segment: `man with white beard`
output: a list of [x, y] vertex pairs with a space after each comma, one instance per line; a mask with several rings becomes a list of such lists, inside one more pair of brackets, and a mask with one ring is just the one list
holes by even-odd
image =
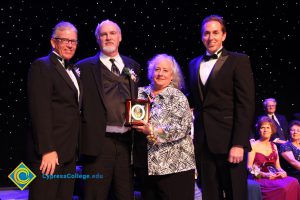
[[131, 153], [131, 132], [129, 128], [124, 126], [125, 122], [125, 103], [126, 99], [137, 98], [137, 75], [139, 75], [140, 67], [138, 63], [130, 58], [119, 54], [118, 48], [122, 38], [120, 27], [114, 22], [107, 20], [103, 20], [96, 28], [95, 34], [100, 50], [96, 55], [78, 62], [77, 65], [80, 71], [80, 76], [84, 89], [82, 115], [83, 113], [82, 129], [82, 133], [80, 141], [80, 151], [82, 158], [84, 173], [91, 176], [98, 173], [102, 174], [103, 179], [87, 179], [85, 183], [85, 190], [84, 199], [88, 200], [101, 199], [108, 199], [109, 191], [113, 191], [116, 198], [120, 200], [133, 200], [133, 177], [130, 163]]

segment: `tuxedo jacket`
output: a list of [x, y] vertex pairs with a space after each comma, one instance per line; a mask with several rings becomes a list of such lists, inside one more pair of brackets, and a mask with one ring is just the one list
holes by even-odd
[[37, 161], [40, 160], [42, 155], [47, 152], [56, 151], [58, 155], [59, 163], [64, 163], [75, 159], [81, 122], [80, 111], [82, 96], [82, 87], [79, 78], [74, 70], [72, 70], [77, 80], [80, 91], [80, 95], [78, 99], [78, 92], [72, 80], [62, 65], [58, 60], [58, 56], [52, 52], [48, 56], [40, 58], [34, 61], [29, 69], [28, 78], [28, 90], [29, 110], [31, 118], [31, 124], [29, 142], [29, 159]]
[[[78, 62], [76, 65], [80, 70], [80, 77], [86, 91], [83, 97], [83, 104], [82, 111], [83, 115], [82, 124], [82, 133], [80, 139], [80, 154], [85, 155], [92, 156], [96, 156], [100, 154], [102, 149], [103, 143], [106, 138], [105, 136], [107, 120], [107, 113], [110, 112], [107, 108], [107, 105], [111, 102], [106, 102], [104, 96], [105, 94], [103, 88], [102, 69], [103, 71], [106, 67], [100, 60], [99, 56], [99, 52], [96, 56], [90, 57]], [[126, 68], [132, 69], [139, 77], [140, 71], [139, 64], [132, 59], [128, 57], [120, 55], [122, 59]], [[128, 76], [130, 88], [132, 98], [137, 98], [137, 91], [138, 85]]]
[[234, 145], [240, 145], [246, 148], [250, 149], [249, 136], [254, 115], [254, 81], [249, 59], [247, 55], [231, 52], [223, 49], [221, 54], [214, 66], [206, 83], [206, 93], [201, 89], [200, 82], [200, 66], [203, 56], [200, 56], [192, 60], [189, 65], [189, 69], [191, 96], [192, 104], [194, 108], [195, 115], [194, 126], [194, 140], [196, 153], [206, 143], [211, 152], [217, 154], [225, 154], [229, 152], [230, 148]]

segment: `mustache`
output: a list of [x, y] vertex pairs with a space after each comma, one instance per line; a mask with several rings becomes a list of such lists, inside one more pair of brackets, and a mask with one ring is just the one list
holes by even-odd
[[105, 45], [110, 44], [116, 45], [115, 44], [113, 41], [109, 41], [104, 43]]

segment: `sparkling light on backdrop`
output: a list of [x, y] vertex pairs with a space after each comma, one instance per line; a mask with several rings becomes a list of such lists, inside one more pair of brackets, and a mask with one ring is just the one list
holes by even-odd
[[174, 56], [186, 75], [188, 63], [192, 58], [204, 53], [199, 32], [202, 19], [206, 16], [212, 14], [218, 14], [223, 16], [227, 23], [227, 38], [224, 44], [226, 49], [245, 53], [250, 56], [256, 84], [256, 114], [262, 112], [261, 103], [264, 98], [273, 97], [278, 100], [278, 111], [291, 119], [293, 113], [300, 112], [300, 89], [299, 78], [300, 74], [298, 58], [298, 46], [296, 40], [300, 24], [300, 17], [294, 10], [299, 10], [299, 1], [280, 0], [271, 2], [261, 0], [248, 2], [241, 1], [195, 0], [146, 0], [140, 1], [122, 0], [116, 1], [112, 0], [84, 1], [75, 0], [36, 2], [17, 0], [12, 0], [0, 4], [0, 91], [0, 186], [10, 184], [6, 177], [21, 161], [26, 161], [26, 134], [28, 121], [26, 87], [27, 71], [32, 61], [39, 57], [47, 55], [50, 51], [50, 37], [52, 29], [57, 22], [64, 20], [75, 24], [79, 32], [79, 46], [73, 62], [97, 53], [98, 49], [94, 35], [94, 31], [98, 23], [105, 19], [110, 19], [118, 23], [122, 30], [123, 41], [120, 48], [120, 52], [137, 60], [143, 66], [143, 83], [147, 83], [145, 76], [146, 63], [152, 56], [158, 53], [167, 53]]

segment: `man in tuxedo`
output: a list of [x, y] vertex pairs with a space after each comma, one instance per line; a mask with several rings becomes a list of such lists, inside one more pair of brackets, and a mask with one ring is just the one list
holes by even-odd
[[249, 59], [247, 55], [228, 51], [223, 47], [223, 43], [226, 38], [226, 29], [224, 23], [223, 18], [217, 15], [212, 15], [205, 18], [202, 23], [201, 32], [202, 41], [206, 49], [206, 53], [192, 60], [189, 65], [191, 96], [195, 116], [194, 125], [194, 139], [197, 169], [200, 175], [203, 194], [203, 199], [215, 200], [224, 198], [236, 200], [247, 199], [247, 172], [245, 155], [251, 149], [249, 141], [249, 135], [254, 113], [254, 82]]
[[103, 175], [103, 179], [88, 179], [85, 183], [85, 200], [106, 199], [111, 189], [117, 199], [124, 200], [133, 200], [133, 178], [131, 166], [131, 143], [132, 135], [129, 127], [125, 127], [125, 99], [137, 98], [137, 77], [140, 71], [139, 64], [130, 58], [119, 54], [118, 48], [122, 39], [120, 27], [116, 23], [109, 20], [105, 20], [98, 24], [95, 33], [96, 39], [101, 51], [94, 56], [78, 62], [77, 65], [79, 67], [82, 82], [86, 91], [83, 97], [83, 117], [81, 141], [81, 152], [84, 171], [85, 174], [94, 174], [99, 173]]
[[43, 200], [68, 199], [72, 199], [74, 184], [75, 179], [57, 179], [47, 180], [47, 176], [52, 175], [63, 175], [75, 173], [75, 164], [77, 153], [78, 138], [79, 134], [81, 121], [80, 112], [82, 93], [81, 86], [79, 78], [73, 68], [67, 64], [74, 55], [77, 47], [77, 29], [71, 23], [62, 21], [55, 26], [51, 38], [52, 52], [47, 56], [38, 59], [33, 62], [30, 68], [28, 76], [28, 91], [29, 109], [32, 123], [29, 140], [30, 169], [34, 172], [37, 177], [29, 186], [29, 199]]
[[275, 123], [277, 128], [277, 132], [276, 133], [272, 135], [271, 139], [274, 143], [279, 144], [281, 144], [287, 142], [288, 134], [288, 123], [286, 117], [283, 115], [277, 114], [276, 111], [277, 103], [275, 99], [273, 98], [268, 98], [263, 101], [263, 105], [265, 113], [266, 114], [262, 116], [267, 116], [272, 119]]

